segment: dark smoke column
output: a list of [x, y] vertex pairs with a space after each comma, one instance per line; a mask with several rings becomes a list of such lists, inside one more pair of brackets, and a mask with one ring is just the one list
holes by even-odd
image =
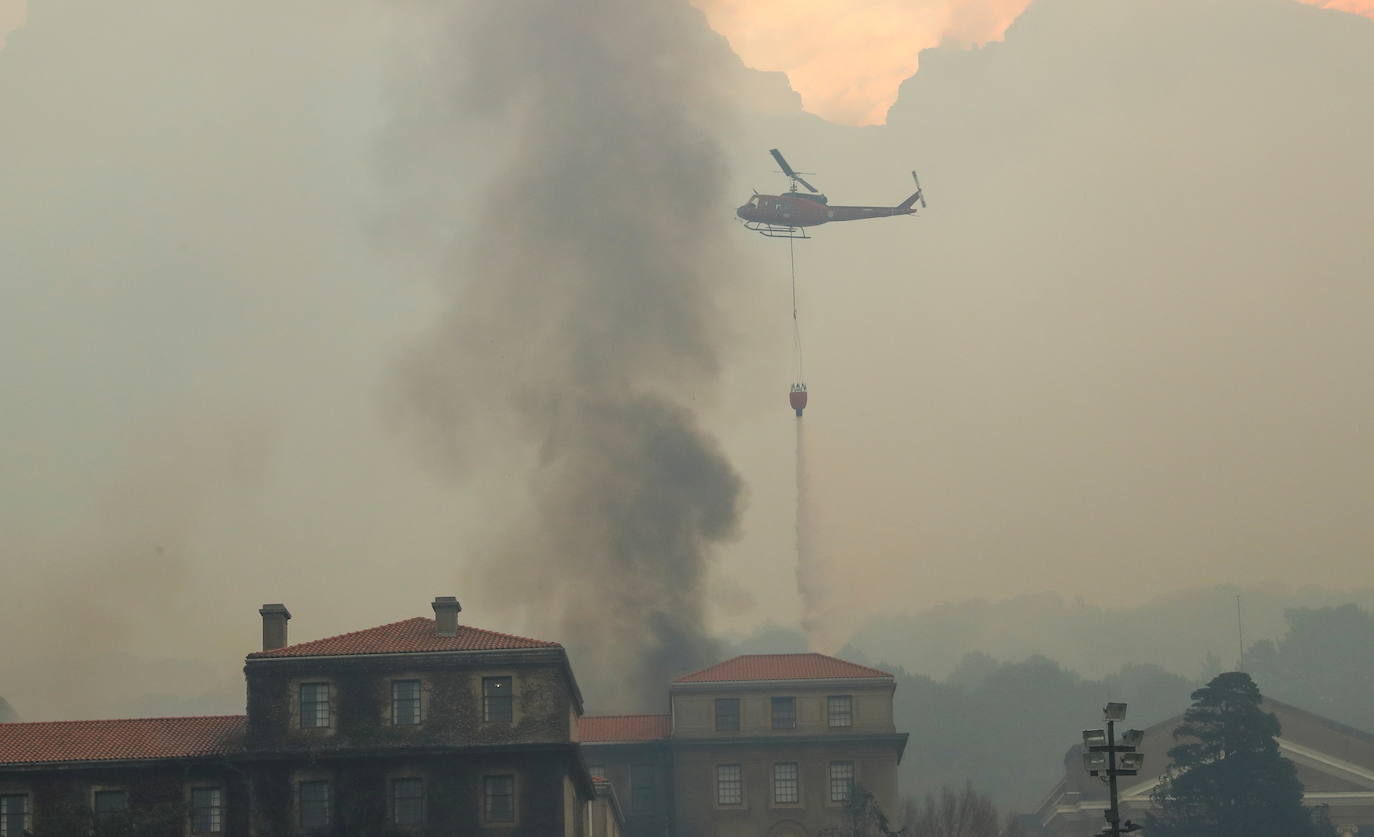
[[[596, 709], [616, 711], [659, 708], [671, 677], [712, 662], [713, 644], [705, 630], [706, 581], [712, 550], [734, 535], [741, 497], [741, 481], [689, 408], [717, 379], [717, 289], [731, 283], [725, 235], [734, 230], [720, 210], [723, 167], [710, 127], [720, 122], [712, 60], [704, 56], [711, 36], [699, 14], [685, 3], [665, 0], [520, 0], [433, 6], [443, 37], [430, 76], [407, 79], [407, 85], [445, 84], [444, 106], [453, 110], [428, 122], [425, 116], [401, 117], [398, 132], [408, 154], [478, 142], [478, 132], [443, 137], [450, 125], [480, 125], [482, 140], [505, 156], [485, 192], [466, 202], [481, 208], [456, 248], [444, 277], [452, 301], [442, 323], [406, 361], [404, 382], [427, 435], [456, 473], [483, 495], [494, 481], [529, 504], [528, 514], [490, 526], [489, 540], [470, 545], [462, 557], [468, 577], [479, 562], [486, 590], [542, 619], [551, 636], [571, 646], [578, 675]], [[444, 164], [463, 166], [461, 151]]]

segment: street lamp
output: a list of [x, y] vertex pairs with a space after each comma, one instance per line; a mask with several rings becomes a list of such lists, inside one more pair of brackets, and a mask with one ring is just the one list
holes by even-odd
[[[1143, 739], [1144, 732], [1133, 728], [1123, 733], [1120, 744], [1116, 743], [1115, 724], [1125, 719], [1127, 704], [1120, 702], [1108, 702], [1103, 711], [1106, 729], [1083, 730], [1084, 751], [1083, 758], [1084, 766], [1089, 775], [1101, 778], [1109, 785], [1110, 808], [1104, 812], [1108, 825], [1100, 834], [1113, 837], [1139, 830], [1141, 826], [1128, 820], [1124, 824], [1120, 822], [1117, 776], [1136, 776], [1143, 765], [1144, 755], [1135, 750]], [[1121, 754], [1119, 767], [1116, 758]]]

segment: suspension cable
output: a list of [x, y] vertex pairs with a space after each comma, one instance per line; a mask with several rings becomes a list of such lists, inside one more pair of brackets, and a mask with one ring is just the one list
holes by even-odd
[[792, 297], [792, 313], [794, 324], [794, 346], [796, 358], [796, 379], [798, 383], [804, 382], [804, 360], [797, 305], [797, 286], [793, 237], [789, 236], [788, 239]]

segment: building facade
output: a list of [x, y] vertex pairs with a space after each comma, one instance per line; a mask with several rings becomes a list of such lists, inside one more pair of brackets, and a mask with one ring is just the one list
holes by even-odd
[[183, 835], [482, 835], [617, 835], [613, 791], [598, 789], [582, 761], [577, 738], [583, 702], [564, 650], [559, 644], [458, 625], [459, 602], [442, 596], [434, 601], [435, 619], [418, 618], [297, 645], [286, 644], [287, 610], [279, 604], [262, 607], [264, 649], [246, 657], [247, 716], [0, 725], [0, 837], [92, 834]]
[[286, 642], [290, 613], [280, 603], [262, 606], [263, 648], [246, 656], [247, 713], [229, 716], [0, 724], [0, 837], [191, 837], [417, 837], [467, 835], [514, 837], [817, 837], [843, 823], [843, 803], [862, 785], [889, 811], [896, 805], [896, 768], [907, 739], [892, 728], [893, 677], [883, 672], [817, 654], [753, 655], [735, 658], [667, 683], [668, 715], [584, 716], [582, 696], [562, 645], [460, 625], [457, 599], [441, 596], [432, 603], [434, 615], [293, 645]]
[[866, 789], [886, 811], [895, 811], [897, 768], [908, 737], [894, 729], [892, 707], [895, 679], [885, 672], [818, 654], [744, 655], [678, 678], [669, 688], [669, 715], [589, 717], [582, 721], [582, 744], [592, 770], [608, 779], [627, 803], [626, 834], [641, 837], [811, 837], [845, 825], [845, 806], [858, 786]]

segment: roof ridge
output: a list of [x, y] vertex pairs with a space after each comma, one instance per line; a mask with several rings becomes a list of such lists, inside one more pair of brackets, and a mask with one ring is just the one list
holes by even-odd
[[430, 622], [436, 621], [428, 617], [419, 616], [404, 619], [371, 627], [289, 644], [269, 651], [252, 652], [256, 654], [271, 653], [309, 644], [341, 639], [418, 620]]
[[[428, 616], [413, 616], [408, 618], [334, 635], [304, 640], [270, 650], [251, 651], [246, 658], [269, 657], [292, 657], [291, 651], [298, 651], [307, 646], [326, 646], [355, 639], [365, 639], [369, 635], [393, 629], [437, 624], [435, 619]], [[487, 638], [512, 640], [529, 646], [561, 649], [562, 645], [547, 639], [537, 639], [532, 636], [523, 636], [470, 625], [459, 625], [454, 636], [483, 636]]]
[[247, 719], [247, 714], [227, 714], [223, 715], [176, 716], [132, 717], [39, 721], [16, 721], [0, 723], [0, 727], [52, 725], [65, 724], [116, 723], [139, 721], [215, 720], [236, 719]]

